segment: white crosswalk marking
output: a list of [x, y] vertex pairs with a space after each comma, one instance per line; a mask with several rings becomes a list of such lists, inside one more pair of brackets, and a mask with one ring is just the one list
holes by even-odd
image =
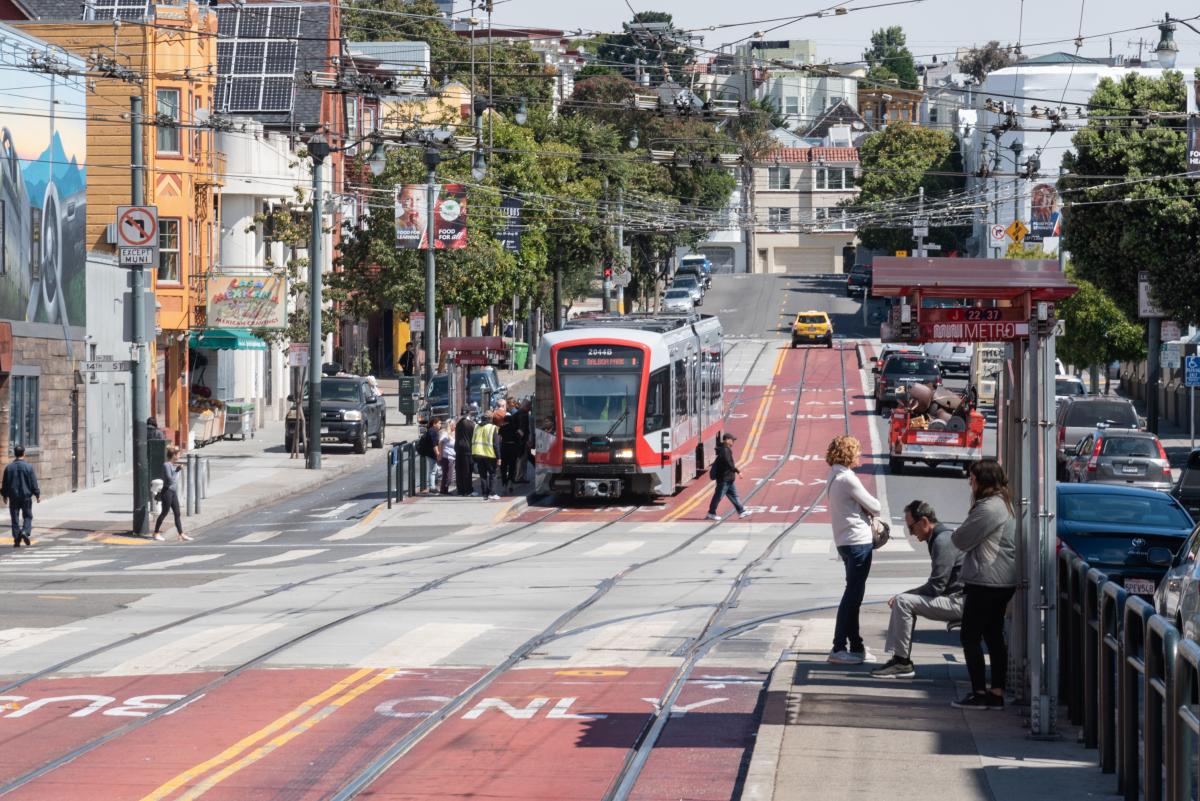
[[486, 624], [448, 623], [426, 623], [402, 635], [354, 663], [354, 667], [382, 667], [397, 666], [406, 668], [433, 667], [475, 638], [491, 630], [493, 626]]
[[790, 553], [794, 555], [811, 554], [830, 554], [834, 552], [834, 547], [831, 539], [822, 540], [817, 540], [801, 539], [793, 543]]
[[51, 566], [51, 569], [61, 571], [80, 570], [106, 564], [115, 561], [114, 559], [95, 559], [91, 560], [80, 560], [62, 563]]
[[128, 570], [159, 570], [207, 561], [219, 558], [224, 554], [194, 554], [173, 559], [145, 564], [129, 566]]
[[101, 674], [105, 676], [118, 676], [180, 673], [200, 667], [223, 654], [247, 642], [282, 627], [283, 623], [264, 623], [260, 624], [232, 624], [205, 629], [124, 661]]
[[258, 566], [275, 564], [297, 560], [322, 553], [329, 549], [291, 549], [275, 555], [239, 563], [234, 566], [238, 567]]
[[488, 548], [479, 551], [475, 551], [465, 555], [478, 558], [493, 558], [510, 556], [523, 551], [543, 545], [545, 543], [537, 542], [520, 542], [518, 543], [500, 543]]
[[584, 553], [583, 556], [596, 557], [621, 556], [629, 553], [639, 548], [646, 543], [643, 541], [615, 541], [600, 546]]
[[708, 555], [735, 555], [740, 554], [747, 544], [746, 540], [739, 539], [737, 540], [716, 540], [708, 544], [700, 553]]
[[256, 531], [239, 538], [232, 541], [235, 544], [245, 544], [260, 543], [274, 538], [280, 535], [281, 531], [273, 530], [275, 531]]
[[61, 627], [57, 628], [13, 628], [0, 630], [0, 660], [16, 652], [41, 645], [59, 637], [81, 631], [79, 628], [72, 628]]
[[309, 515], [309, 517], [321, 519], [334, 519], [340, 516], [345, 511], [353, 507], [355, 503], [351, 502], [344, 503], [320, 514]]
[[673, 620], [637, 618], [606, 626], [592, 634], [585, 647], [573, 649], [572, 656], [562, 664], [569, 666], [632, 665], [647, 665], [667, 656], [663, 652], [671, 652], [684, 640], [669, 637], [677, 622]]
[[426, 544], [415, 544], [409, 545], [395, 546], [338, 560], [340, 562], [382, 561], [407, 557], [432, 546]]

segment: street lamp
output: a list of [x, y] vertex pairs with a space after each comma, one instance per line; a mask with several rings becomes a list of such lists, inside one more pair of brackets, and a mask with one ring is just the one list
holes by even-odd
[[385, 171], [387, 163], [386, 154], [386, 147], [382, 139], [375, 142], [371, 153], [368, 159], [368, 165], [372, 173], [375, 177], [379, 177]]
[[523, 125], [526, 123], [528, 116], [527, 104], [526, 100], [523, 96], [520, 101], [520, 104], [518, 109], [514, 116], [514, 121], [519, 125]]
[[472, 160], [472, 176], [478, 182], [483, 181], [486, 176], [487, 170], [487, 165], [483, 150], [482, 145], [478, 145]]
[[436, 227], [434, 219], [436, 192], [436, 169], [442, 158], [441, 151], [434, 147], [427, 147], [424, 152], [424, 162], [427, 169], [426, 263], [425, 304], [426, 308], [425, 327], [423, 336], [426, 356], [424, 374], [427, 392], [433, 376], [433, 371], [437, 356], [436, 330], [435, 281], [436, 280], [435, 237]]
[[333, 150], [322, 133], [318, 132], [309, 139], [308, 152], [312, 159], [312, 207], [311, 240], [309, 258], [309, 364], [308, 376], [309, 391], [306, 469], [321, 469], [320, 429], [321, 425], [322, 287], [323, 237], [322, 223], [323, 213], [322, 164]]
[[640, 142], [637, 129], [633, 128], [627, 142], [629, 149], [634, 150], [638, 148]]
[[1173, 69], [1178, 55], [1178, 47], [1173, 38], [1177, 27], [1168, 13], [1158, 27], [1160, 31], [1160, 40], [1155, 51], [1158, 62], [1164, 69]]

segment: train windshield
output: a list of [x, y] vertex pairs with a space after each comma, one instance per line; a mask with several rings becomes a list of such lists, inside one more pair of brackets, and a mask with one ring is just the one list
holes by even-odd
[[563, 432], [567, 438], [606, 437], [617, 439], [631, 439], [636, 431], [638, 402], [641, 385], [643, 354], [639, 349], [610, 346], [583, 346], [563, 349], [558, 353], [558, 361]]

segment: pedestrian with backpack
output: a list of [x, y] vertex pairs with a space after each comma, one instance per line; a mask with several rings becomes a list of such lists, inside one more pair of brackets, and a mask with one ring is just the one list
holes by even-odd
[[427, 460], [426, 464], [428, 471], [428, 488], [430, 492], [436, 492], [438, 484], [438, 473], [440, 456], [441, 422], [440, 418], [433, 417], [418, 443], [417, 450], [418, 454]]
[[718, 505], [723, 497], [728, 497], [738, 514], [739, 518], [747, 518], [752, 514], [742, 506], [734, 484], [736, 478], [740, 473], [733, 456], [732, 446], [737, 437], [726, 432], [721, 438], [716, 450], [715, 458], [710, 469], [710, 476], [716, 483], [706, 519], [716, 521], [721, 519], [717, 514]]

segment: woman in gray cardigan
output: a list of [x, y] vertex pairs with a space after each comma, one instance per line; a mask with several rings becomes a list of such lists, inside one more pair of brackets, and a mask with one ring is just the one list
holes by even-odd
[[[974, 463], [968, 474], [973, 503], [966, 519], [951, 535], [952, 543], [965, 553], [960, 577], [964, 584], [964, 604], [960, 638], [972, 686], [971, 693], [951, 705], [965, 709], [1003, 709], [1008, 655], [1004, 630], [1006, 609], [1019, 581], [1015, 542], [1015, 520], [1005, 471], [996, 461], [987, 460]], [[991, 689], [987, 686], [981, 642], [986, 642], [991, 670]]]

